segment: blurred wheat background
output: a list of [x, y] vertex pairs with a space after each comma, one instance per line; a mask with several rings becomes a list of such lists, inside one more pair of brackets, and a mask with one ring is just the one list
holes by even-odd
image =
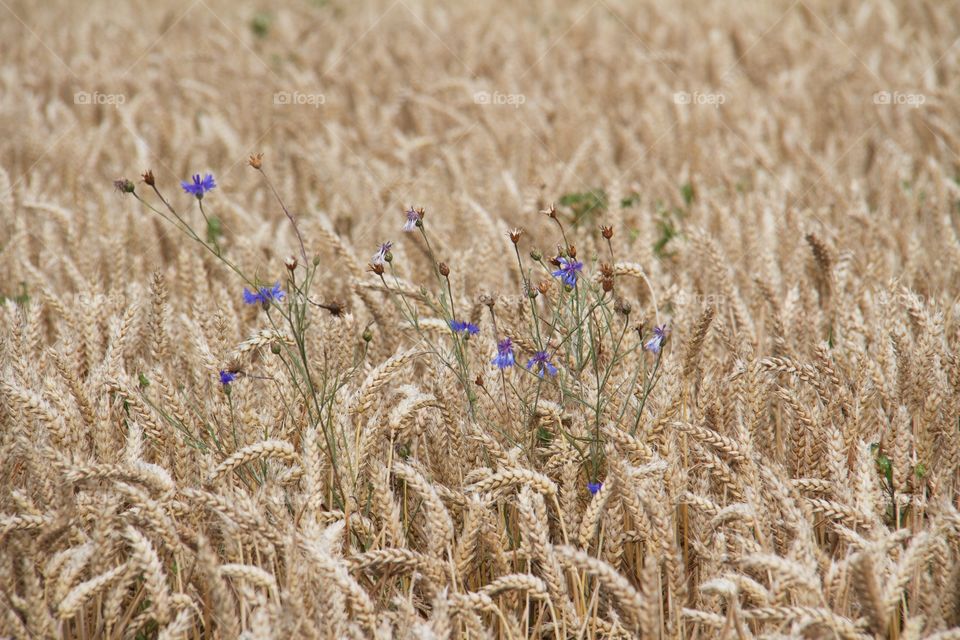
[[[931, 1], [692, 2], [601, 0], [546, 2], [301, 1], [0, 2], [0, 636], [22, 638], [960, 638], [960, 298], [960, 4]], [[560, 361], [562, 386], [539, 386], [535, 413], [520, 401], [537, 383], [489, 364], [501, 334], [513, 335], [524, 363], [532, 350], [524, 327], [527, 302], [508, 229], [523, 228], [519, 251], [550, 254], [562, 240], [544, 210], [555, 204], [589, 276], [608, 250], [598, 225], [611, 225], [620, 326], [628, 344], [638, 344], [660, 318], [671, 328], [656, 383], [640, 412], [627, 361], [604, 386]], [[268, 283], [285, 278], [284, 258], [300, 251], [289, 221], [247, 158], [257, 152], [319, 262], [315, 297], [343, 314], [319, 310], [305, 337], [316, 369], [339, 376], [323, 415], [344, 436], [336, 460], [272, 350], [291, 338], [242, 301], [242, 282], [214, 257], [111, 184], [150, 169], [167, 197], [199, 219], [178, 182], [197, 172], [215, 174], [218, 187], [202, 201], [215, 220], [206, 230], [232, 261]], [[380, 241], [393, 240], [394, 265], [408, 294], [427, 297], [434, 266], [419, 237], [399, 231], [410, 205], [423, 206], [434, 253], [448, 264], [455, 305], [482, 329], [471, 341], [471, 364], [484, 381], [469, 393], [427, 352], [366, 265]], [[598, 424], [603, 465], [591, 471], [573, 445]], [[216, 375], [226, 367], [240, 375], [228, 396]], [[546, 307], [562, 295], [554, 280], [535, 303]], [[446, 331], [443, 322], [426, 320], [419, 331]]]

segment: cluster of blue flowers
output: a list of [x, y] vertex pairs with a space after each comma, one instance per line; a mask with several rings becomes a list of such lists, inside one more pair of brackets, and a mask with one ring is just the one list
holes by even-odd
[[511, 339], [508, 337], [498, 342], [497, 353], [492, 362], [494, 364], [501, 369], [505, 369], [514, 366], [515, 362], [515, 356], [513, 350]]
[[665, 324], [660, 326], [656, 326], [653, 330], [653, 337], [645, 343], [644, 348], [645, 349], [655, 354], [659, 354], [665, 342], [669, 332]]
[[583, 263], [571, 258], [559, 257], [558, 261], [560, 264], [560, 268], [552, 272], [553, 276], [561, 278], [562, 282], [566, 285], [573, 287], [576, 285], [578, 276], [583, 267]]
[[182, 181], [181, 184], [183, 189], [186, 193], [194, 195], [198, 199], [202, 199], [204, 194], [212, 190], [217, 186], [212, 175], [207, 173], [202, 179], [199, 174], [192, 175], [192, 182], [188, 181]]
[[255, 291], [251, 291], [245, 287], [243, 291], [244, 301], [247, 304], [264, 304], [275, 301], [282, 301], [286, 295], [282, 290], [279, 281], [272, 287], [262, 287]]
[[381, 265], [385, 263], [387, 255], [390, 251], [394, 243], [388, 241], [381, 244], [377, 251], [373, 256], [371, 260], [371, 264], [376, 265]]
[[556, 367], [550, 363], [550, 355], [545, 351], [536, 351], [533, 357], [529, 360], [526, 367], [528, 370], [532, 370], [536, 367], [535, 371], [541, 378], [545, 373], [551, 376], [555, 376], [558, 371]]
[[479, 332], [479, 327], [472, 323], [456, 320], [452, 320], [448, 322], [451, 329], [454, 333], [464, 333], [468, 335], [477, 335]]

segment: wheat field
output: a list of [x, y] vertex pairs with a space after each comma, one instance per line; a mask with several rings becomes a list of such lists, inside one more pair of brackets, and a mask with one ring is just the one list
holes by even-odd
[[960, 4], [927, 0], [719, 2], [602, 0], [507, 2], [179, 0], [129, 3], [0, 1], [0, 638], [737, 638], [960, 639]]

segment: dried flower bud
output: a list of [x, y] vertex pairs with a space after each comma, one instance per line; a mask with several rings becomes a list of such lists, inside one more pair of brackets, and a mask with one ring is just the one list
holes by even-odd
[[279, 355], [280, 354], [282, 349], [280, 343], [278, 342], [272, 342], [270, 348], [271, 352], [275, 355]]
[[142, 180], [147, 185], [152, 187], [155, 186], [155, 179], [154, 175], [151, 170], [147, 170], [141, 174]]
[[285, 267], [292, 273], [293, 273], [298, 265], [298, 259], [292, 255], [285, 258], [284, 263]]
[[262, 164], [263, 153], [255, 153], [257, 154], [250, 155], [248, 161], [249, 166], [260, 171]]
[[622, 298], [617, 298], [614, 305], [614, 310], [619, 313], [625, 316], [629, 316], [632, 310], [632, 306], [630, 302]]
[[368, 264], [368, 270], [381, 277], [384, 272], [384, 268], [383, 264], [378, 263], [376, 264]]
[[539, 294], [538, 290], [535, 288], [527, 291], [527, 295], [531, 300], [536, 298]]
[[482, 374], [478, 374], [475, 380], [475, 384], [480, 387], [484, 387], [484, 380]]
[[121, 178], [114, 181], [114, 186], [116, 190], [120, 192], [126, 194], [135, 192], [135, 186], [133, 182], [125, 178]]
[[576, 247], [573, 245], [569, 245], [567, 249], [568, 256], [572, 259], [575, 259], [577, 254]]
[[445, 277], [449, 276], [450, 270], [447, 264], [441, 261], [438, 265], [438, 270], [441, 276]]
[[516, 246], [518, 244], [520, 239], [523, 234], [523, 230], [518, 228], [514, 228], [508, 234], [512, 243]]
[[613, 237], [613, 230], [612, 226], [607, 226], [601, 225], [600, 228], [602, 234], [604, 238], [608, 240]]
[[343, 303], [339, 301], [335, 300], [330, 302], [318, 305], [330, 312], [331, 315], [335, 317], [339, 317], [345, 312], [345, 307]]
[[541, 211], [543, 214], [547, 215], [553, 219], [557, 220], [557, 210], [555, 204], [551, 204], [549, 208]]

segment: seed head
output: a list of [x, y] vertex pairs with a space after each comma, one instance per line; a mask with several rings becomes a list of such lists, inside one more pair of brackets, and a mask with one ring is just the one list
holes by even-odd
[[629, 316], [632, 310], [632, 306], [630, 302], [622, 298], [617, 298], [614, 304], [614, 310], [619, 313], [625, 316]]
[[441, 261], [438, 265], [438, 270], [441, 276], [445, 277], [449, 277], [450, 270], [447, 264]]
[[298, 265], [298, 261], [296, 257], [291, 255], [284, 259], [284, 264], [287, 269], [292, 273], [293, 273]]
[[147, 170], [141, 174], [142, 180], [147, 185], [152, 187], [155, 186], [155, 180], [154, 175], [151, 170]]
[[249, 156], [248, 163], [251, 167], [257, 170], [261, 170], [262, 163], [263, 153], [257, 153]]
[[384, 267], [382, 263], [369, 263], [368, 266], [368, 270], [381, 277], [384, 272]]
[[567, 249], [567, 254], [568, 252], [569, 257], [575, 259], [577, 254], [576, 247], [573, 245], [569, 245]]
[[512, 243], [515, 245], [519, 244], [520, 239], [523, 234], [523, 230], [518, 228], [513, 228], [515, 229], [510, 230], [508, 234]]
[[612, 226], [601, 225], [600, 228], [602, 234], [605, 239], [610, 240], [613, 236], [613, 230]]

